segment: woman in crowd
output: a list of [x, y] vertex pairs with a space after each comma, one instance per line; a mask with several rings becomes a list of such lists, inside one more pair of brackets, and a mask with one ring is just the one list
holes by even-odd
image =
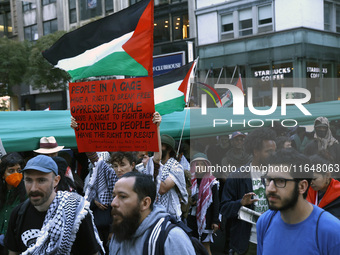
[[5, 155], [1, 158], [0, 169], [0, 174], [1, 178], [0, 185], [0, 255], [7, 254], [7, 251], [4, 247], [3, 240], [5, 235], [7, 231], [8, 222], [12, 211], [16, 206], [27, 198], [25, 189], [24, 184], [22, 180], [22, 175], [20, 172], [24, 165], [24, 160], [17, 152], [13, 152]]
[[209, 167], [211, 164], [206, 155], [202, 153], [198, 153], [194, 155], [190, 165], [190, 169], [192, 177], [192, 198], [194, 205], [192, 206], [187, 219], [188, 225], [194, 232], [194, 236], [198, 237], [210, 255], [211, 255], [210, 245], [213, 241], [213, 234], [218, 230], [219, 220], [219, 191], [218, 193], [219, 183], [216, 179], [210, 172]]
[[340, 182], [336, 180], [331, 177], [331, 172], [329, 168], [333, 166], [326, 158], [320, 155], [325, 155], [325, 153], [320, 152], [321, 154], [317, 154], [310, 157], [311, 163], [314, 170], [313, 178], [308, 192], [307, 199], [310, 202], [331, 213], [336, 217], [340, 219]]

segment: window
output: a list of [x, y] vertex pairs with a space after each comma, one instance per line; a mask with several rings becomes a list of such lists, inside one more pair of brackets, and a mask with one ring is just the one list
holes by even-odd
[[57, 2], [55, 1], [57, 0], [42, 0], [42, 4], [43, 6], [46, 5], [53, 3]]
[[185, 15], [177, 15], [173, 16], [172, 20], [173, 36], [173, 40], [179, 40], [188, 38], [189, 34], [189, 23], [188, 16], [187, 14]]
[[271, 31], [273, 30], [272, 19], [272, 9], [271, 5], [265, 5], [267, 6], [262, 6], [258, 7], [258, 32], [260, 33], [264, 32]]
[[49, 21], [43, 22], [44, 35], [50, 34], [55, 32], [59, 30], [58, 29], [57, 19], [54, 19]]
[[339, 1], [333, 2], [335, 1], [331, 2], [324, 2], [324, 27], [325, 31], [330, 31], [340, 33], [340, 5]]
[[324, 6], [324, 29], [327, 31], [331, 31], [331, 10], [332, 4], [328, 3], [325, 3]]
[[114, 8], [113, 4], [113, 0], [105, 0], [105, 11], [106, 13], [113, 12]]
[[102, 1], [96, 0], [80, 0], [80, 19], [82, 20], [86, 20], [102, 15]]
[[222, 38], [220, 39], [229, 39], [234, 38], [234, 31], [233, 18], [233, 14], [231, 13], [232, 14], [222, 15], [221, 18], [221, 26]]
[[336, 32], [339, 33], [340, 33], [340, 5], [337, 5], [336, 8]]
[[164, 17], [155, 19], [154, 24], [154, 43], [164, 42], [166, 41], [170, 41], [170, 25], [169, 18], [167, 17]]
[[35, 25], [29, 26], [24, 28], [24, 36], [25, 40], [31, 41], [35, 41], [38, 40], [38, 31], [36, 23]]
[[11, 36], [12, 34], [12, 28], [11, 13], [9, 12], [5, 12], [0, 14], [0, 36]]
[[76, 0], [69, 0], [69, 15], [70, 23], [76, 23], [77, 21], [76, 6]]
[[247, 9], [239, 11], [239, 36], [244, 36], [253, 34], [253, 32], [252, 25], [253, 27], [252, 20], [252, 9], [250, 8], [248, 9]]
[[34, 3], [26, 2], [22, 2], [23, 12], [26, 12], [31, 10], [36, 9], [36, 4]]

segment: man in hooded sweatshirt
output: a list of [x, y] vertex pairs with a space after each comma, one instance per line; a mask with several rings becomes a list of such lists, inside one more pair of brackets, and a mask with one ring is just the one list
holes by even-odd
[[317, 117], [314, 123], [315, 134], [314, 135], [314, 140], [307, 144], [305, 150], [304, 149], [304, 154], [308, 156], [311, 156], [318, 153], [319, 151], [326, 150], [330, 153], [332, 157], [332, 162], [330, 163], [335, 163], [339, 164], [340, 162], [340, 145], [338, 141], [332, 135], [330, 128], [328, 119], [325, 117]]
[[[156, 222], [169, 215], [162, 205], [154, 206], [154, 202], [156, 195], [156, 186], [151, 176], [142, 174], [138, 172], [130, 172], [123, 175], [116, 183], [113, 192], [112, 210], [113, 222], [112, 226], [113, 232], [113, 236], [110, 243], [109, 252], [110, 255], [122, 254], [143, 254], [143, 250], [145, 242], [153, 229]], [[165, 255], [176, 254], [186, 255], [187, 254], [195, 254], [194, 248], [188, 235], [179, 227], [174, 227], [169, 232], [164, 244], [164, 251]]]

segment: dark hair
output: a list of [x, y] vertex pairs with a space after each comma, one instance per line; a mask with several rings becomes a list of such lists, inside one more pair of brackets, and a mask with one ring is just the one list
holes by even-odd
[[156, 186], [152, 179], [152, 176], [150, 175], [143, 174], [139, 172], [129, 172], [124, 174], [121, 178], [124, 178], [135, 177], [135, 181], [133, 189], [134, 192], [137, 193], [139, 201], [146, 197], [150, 197], [151, 199], [150, 209], [152, 210], [153, 208], [153, 204], [155, 200], [156, 196]]
[[76, 190], [76, 186], [72, 179], [69, 178], [65, 176], [68, 167], [69, 167], [67, 162], [64, 158], [57, 156], [56, 157], [52, 157], [52, 158], [56, 163], [58, 167], [58, 173], [60, 177], [61, 177], [57, 187], [57, 190], [64, 191], [70, 191], [70, 188], [74, 190]]
[[278, 137], [277, 137], [275, 141], [276, 143], [276, 148], [277, 150], [285, 148], [283, 147], [285, 143], [286, 142], [291, 142], [291, 141], [290, 137], [286, 136], [280, 136]]
[[272, 129], [265, 127], [261, 128], [256, 129], [246, 136], [244, 143], [244, 148], [246, 152], [247, 153], [253, 155], [255, 149], [256, 150], [261, 150], [263, 147], [263, 141], [267, 141], [271, 140], [274, 141], [276, 140], [276, 136], [275, 132]]
[[[23, 169], [25, 164], [23, 158], [16, 152], [12, 152], [5, 155], [1, 158], [0, 167], [0, 178], [1, 176], [0, 185], [0, 210], [5, 205], [6, 201], [7, 189], [7, 185], [2, 178], [5, 173], [6, 169], [9, 167], [16, 166], [14, 165], [18, 164], [20, 165], [21, 169]], [[21, 203], [23, 201], [26, 199], [26, 192], [23, 181], [20, 182], [20, 183], [13, 191], [10, 195], [8, 199], [7, 203], [11, 205], [16, 200], [18, 196]]]
[[[316, 173], [318, 173], [324, 176], [328, 173], [330, 173], [329, 171], [325, 171], [324, 169], [324, 165], [329, 166], [331, 163], [333, 159], [329, 152], [326, 150], [320, 150], [318, 153], [311, 156], [309, 158], [311, 162], [311, 165], [315, 167], [313, 168], [316, 169], [317, 167], [317, 165], [321, 165], [321, 170], [323, 171], [316, 171]], [[327, 168], [328, 170], [328, 167]]]
[[292, 177], [297, 180], [307, 180], [308, 184], [308, 187], [306, 191], [303, 195], [304, 198], [306, 198], [310, 184], [311, 181], [313, 177], [313, 175], [312, 171], [309, 171], [310, 163], [310, 161], [308, 157], [303, 154], [298, 152], [293, 148], [286, 148], [288, 149], [283, 149], [279, 150], [268, 158], [268, 165], [288, 165], [289, 167], [289, 171]]
[[170, 158], [175, 158], [176, 160], [176, 152], [175, 151], [170, 145], [166, 144], [161, 144], [164, 145], [166, 147], [166, 151], [169, 151], [169, 154]]
[[116, 152], [113, 152], [109, 161], [112, 165], [115, 162], [122, 163], [123, 159], [126, 158], [129, 162], [131, 166], [134, 162], [136, 165], [136, 157], [134, 152], [125, 152], [120, 151]]

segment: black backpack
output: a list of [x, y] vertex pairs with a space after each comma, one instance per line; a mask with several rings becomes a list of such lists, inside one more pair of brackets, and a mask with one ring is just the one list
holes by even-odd
[[[195, 253], [201, 255], [208, 255], [207, 251], [201, 242], [196, 238], [192, 236], [192, 230], [181, 221], [178, 221], [172, 216], [169, 215], [163, 218], [162, 218], [155, 222], [151, 229], [152, 229], [149, 234], [145, 241], [143, 249], [143, 255], [164, 255], [164, 245], [167, 237], [170, 230], [176, 227], [180, 227], [189, 237], [195, 250]], [[169, 220], [171, 222], [168, 224]]]

